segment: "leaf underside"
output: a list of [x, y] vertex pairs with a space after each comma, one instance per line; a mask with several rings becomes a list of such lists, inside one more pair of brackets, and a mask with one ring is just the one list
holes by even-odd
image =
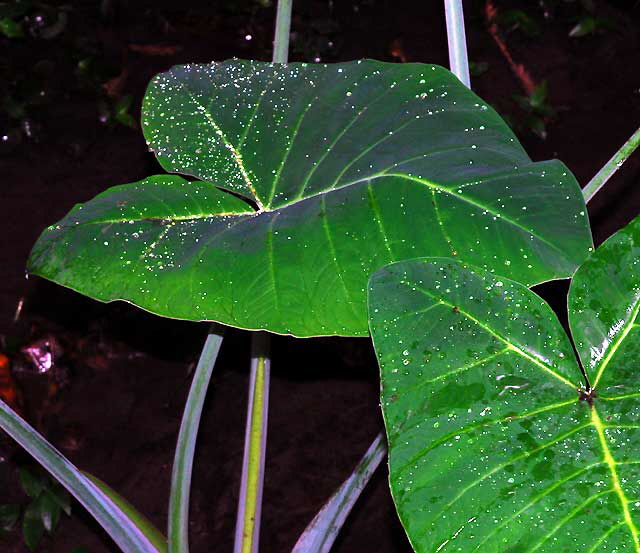
[[640, 394], [637, 380], [640, 345], [637, 317], [640, 301], [640, 223], [638, 219], [602, 245], [577, 272], [569, 296], [571, 328], [587, 374], [583, 377], [566, 334], [547, 303], [521, 285], [449, 259], [414, 260], [389, 266], [372, 276], [370, 286], [371, 327], [382, 375], [382, 405], [389, 442], [390, 482], [399, 515], [416, 552], [543, 552], [640, 551], [638, 528], [640, 521]]
[[165, 170], [198, 177], [197, 182], [166, 174], [108, 190], [45, 231], [33, 248], [28, 270], [105, 302], [121, 298], [157, 314], [187, 320], [213, 320], [234, 326], [297, 335], [367, 335], [366, 282], [372, 272], [393, 261], [427, 255], [454, 256], [530, 285], [571, 275], [592, 246], [582, 195], [572, 174], [558, 161], [532, 163], [501, 118], [443, 67], [418, 64], [392, 64], [370, 61], [325, 65], [233, 61], [206, 65], [177, 66], [153, 79], [143, 104], [143, 129], [150, 147]]

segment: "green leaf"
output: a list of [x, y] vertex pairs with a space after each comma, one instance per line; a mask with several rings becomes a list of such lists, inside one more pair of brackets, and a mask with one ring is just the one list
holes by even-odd
[[116, 121], [122, 124], [131, 128], [136, 128], [137, 126], [135, 121], [133, 117], [129, 114], [129, 110], [131, 106], [132, 101], [132, 97], [128, 95], [122, 98], [118, 101], [114, 107], [114, 114]]
[[0, 531], [11, 531], [15, 525], [20, 515], [21, 510], [19, 505], [13, 504], [2, 504], [0, 507]]
[[44, 534], [45, 528], [41, 517], [40, 506], [37, 499], [30, 503], [26, 509], [23, 517], [22, 530], [24, 542], [31, 551], [35, 551], [39, 544]]
[[530, 130], [540, 138], [545, 141], [547, 137], [547, 131], [545, 123], [543, 119], [535, 115], [532, 115], [526, 119], [526, 123]]
[[9, 18], [0, 18], [0, 33], [4, 34], [7, 38], [20, 38], [24, 37], [24, 31], [21, 25]]
[[479, 76], [487, 72], [489, 68], [489, 63], [483, 61], [477, 62], [469, 61], [469, 67], [471, 76]]
[[34, 498], [38, 497], [46, 487], [46, 485], [41, 475], [37, 474], [23, 467], [19, 469], [19, 477], [21, 486], [23, 490], [29, 497]]
[[548, 95], [548, 85], [546, 80], [536, 86], [530, 98], [530, 103], [533, 108], [538, 109], [543, 107]]
[[36, 501], [39, 508], [41, 522], [48, 533], [52, 533], [57, 526], [60, 518], [61, 511], [61, 507], [51, 493], [47, 491], [38, 497]]
[[108, 190], [44, 231], [32, 252], [28, 270], [102, 301], [124, 299], [159, 315], [191, 320], [212, 320], [237, 327], [297, 335], [367, 335], [366, 284], [369, 274], [392, 261], [424, 255], [455, 256], [530, 284], [571, 275], [592, 245], [580, 188], [566, 167], [557, 161], [533, 163], [497, 114], [442, 67], [418, 64], [391, 64], [369, 61], [331, 65], [287, 64], [234, 61], [216, 64], [177, 66], [153, 79], [143, 104], [143, 131], [163, 168], [203, 179], [193, 183], [174, 176], [158, 176]]
[[593, 389], [587, 386], [566, 335], [548, 304], [519, 284], [449, 259], [412, 260], [387, 267], [372, 277], [370, 295], [371, 327], [382, 375], [382, 405], [389, 442], [391, 490], [401, 519], [416, 552], [553, 552], [640, 551], [638, 532], [640, 521], [640, 465], [638, 459], [640, 400], [636, 378], [640, 341], [636, 319], [639, 305], [640, 225], [638, 221], [609, 240], [579, 270], [571, 289], [569, 303], [572, 328]]
[[[598, 249], [577, 271], [571, 285], [569, 296], [569, 319], [571, 330], [580, 359], [591, 379], [593, 387], [601, 394], [617, 396], [639, 392], [634, 380], [640, 360], [640, 322], [637, 317], [640, 307], [640, 218], [636, 218], [633, 222], [609, 238]], [[615, 356], [615, 364], [610, 363]]]
[[579, 20], [577, 24], [569, 31], [569, 36], [575, 38], [581, 37], [589, 35], [593, 33], [599, 28], [599, 24], [598, 19], [591, 15], [587, 15]]

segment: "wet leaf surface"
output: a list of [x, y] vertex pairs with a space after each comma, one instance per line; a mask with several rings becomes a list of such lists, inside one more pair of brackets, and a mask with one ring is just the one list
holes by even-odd
[[449, 259], [414, 260], [391, 265], [372, 276], [370, 293], [371, 327], [382, 375], [382, 405], [390, 447], [390, 484], [399, 514], [416, 552], [475, 552], [640, 551], [638, 528], [640, 521], [640, 463], [638, 459], [640, 400], [636, 375], [640, 342], [637, 319], [640, 302], [640, 218], [610, 238], [578, 269], [569, 293], [570, 324], [585, 371], [583, 376], [570, 342], [552, 310], [541, 298], [517, 283]]
[[177, 66], [152, 81], [143, 104], [143, 129], [148, 142], [164, 169], [200, 178], [196, 183], [165, 174], [108, 190], [45, 231], [33, 249], [28, 270], [102, 301], [124, 299], [156, 314], [188, 320], [214, 320], [234, 326], [297, 335], [367, 335], [366, 284], [369, 274], [390, 262], [425, 255], [454, 256], [529, 284], [571, 275], [590, 250], [591, 241], [583, 200], [574, 178], [559, 161], [533, 163], [498, 115], [447, 71], [437, 66], [366, 61], [332, 65], [290, 64], [286, 66], [235, 60], [219, 64]]

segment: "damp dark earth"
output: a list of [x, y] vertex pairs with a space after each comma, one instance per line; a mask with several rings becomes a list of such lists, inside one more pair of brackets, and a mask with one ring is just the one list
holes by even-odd
[[[153, 76], [177, 64], [243, 59], [270, 60], [274, 5], [268, 0], [246, 0], [242, 2], [127, 3], [115, 1], [35, 4], [14, 20], [20, 31], [0, 33], [0, 172], [2, 179], [0, 234], [0, 352], [9, 359], [21, 411], [28, 420], [79, 467], [109, 483], [160, 528], [165, 529], [173, 450], [194, 367], [209, 325], [163, 319], [124, 303], [102, 304], [38, 278], [24, 278], [28, 253], [43, 229], [61, 219], [74, 206], [113, 186], [164, 172], [145, 144], [139, 122], [143, 93]], [[507, 120], [533, 160], [561, 159], [583, 187], [640, 123], [640, 5], [637, 1], [617, 2], [496, 2], [465, 2], [473, 90]], [[369, 339], [325, 338], [298, 339], [276, 335], [273, 340], [272, 373], [261, 544], [264, 553], [288, 551], [322, 505], [350, 473], [382, 426], [378, 365]], [[335, 62], [368, 58], [397, 63], [422, 62], [448, 66], [444, 13], [440, 2], [336, 2], [311, 0], [294, 5], [290, 61]], [[249, 333], [229, 328], [214, 371], [201, 422], [192, 491], [190, 538], [193, 553], [232, 547], [244, 440], [250, 345]], [[393, 506], [385, 467], [378, 469], [332, 549], [337, 553], [369, 551], [407, 553], [412, 551]], [[588, 205], [595, 246], [628, 223], [640, 212], [640, 158], [635, 154]], [[55, 533], [44, 537], [37, 551], [69, 553], [79, 546], [92, 553], [116, 552], [105, 532], [74, 502], [71, 516], [63, 516]], [[18, 471], [35, 466], [5, 435], [0, 436], [0, 504], [27, 504]], [[566, 329], [566, 281], [555, 281], [535, 288], [553, 307]], [[19, 528], [0, 536], [0, 552], [28, 552]], [[598, 401], [596, 394], [579, 393], [587, 405]]]

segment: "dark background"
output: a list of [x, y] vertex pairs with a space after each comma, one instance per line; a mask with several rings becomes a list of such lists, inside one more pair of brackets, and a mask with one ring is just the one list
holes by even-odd
[[[208, 325], [163, 320], [123, 304], [102, 305], [39, 279], [25, 280], [24, 267], [31, 246], [43, 228], [61, 218], [72, 206], [113, 185], [131, 182], [162, 171], [146, 147], [137, 122], [144, 89], [152, 76], [176, 63], [222, 60], [233, 57], [269, 60], [275, 9], [269, 0], [160, 2], [101, 2], [33, 3], [26, 12], [13, 18], [22, 36], [0, 36], [0, 329], [6, 352], [12, 354], [15, 376], [23, 391], [25, 416], [81, 468], [96, 474], [128, 498], [159, 527], [164, 530], [173, 450], [193, 367]], [[640, 124], [640, 2], [497, 1], [499, 33], [515, 63], [521, 64], [536, 84], [547, 83], [548, 94], [542, 107], [527, 111], [523, 85], [488, 31], [484, 1], [465, 2], [469, 56], [479, 74], [471, 78], [473, 90], [509, 119], [533, 160], [560, 158], [584, 185]], [[264, 553], [290, 551], [300, 533], [332, 492], [347, 477], [382, 425], [378, 402], [378, 373], [370, 343], [364, 339], [296, 339], [277, 336], [273, 341], [272, 387], [261, 547]], [[448, 64], [442, 1], [364, 0], [359, 2], [300, 0], [294, 3], [290, 60], [330, 62], [362, 58]], [[213, 377], [202, 420], [192, 492], [191, 552], [231, 551], [241, 466], [249, 363], [249, 338], [245, 332], [229, 330]], [[383, 469], [378, 471], [333, 549], [337, 553], [371, 551], [397, 553], [411, 551], [394, 512]], [[640, 212], [640, 156], [636, 153], [588, 206], [596, 245], [630, 221]], [[64, 517], [56, 533], [42, 542], [40, 551], [67, 553], [81, 544], [93, 553], [117, 550], [90, 518], [76, 505], [71, 518]], [[16, 469], [28, 460], [6, 440], [0, 442], [0, 453], [11, 460], [0, 463], [0, 503], [27, 501], [17, 482]], [[53, 371], [38, 376], [16, 349], [51, 335], [62, 346]], [[566, 281], [537, 288], [564, 320]], [[0, 542], [1, 553], [27, 551], [17, 530]], [[577, 37], [568, 34], [588, 17], [595, 21], [593, 31]], [[12, 321], [20, 298], [25, 304], [18, 323]]]

